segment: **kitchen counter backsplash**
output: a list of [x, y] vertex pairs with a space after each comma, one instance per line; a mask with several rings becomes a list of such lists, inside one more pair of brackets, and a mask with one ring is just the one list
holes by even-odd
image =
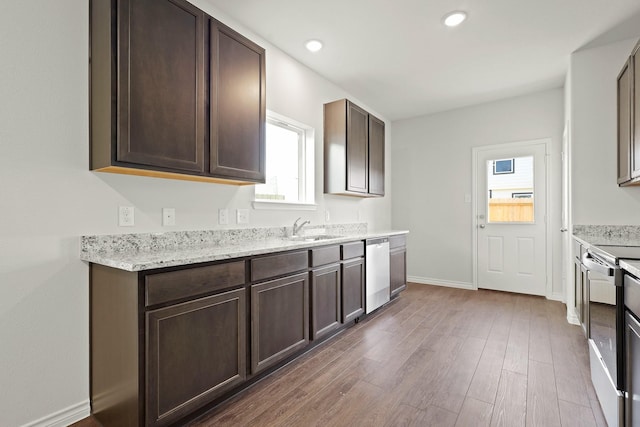
[[578, 238], [593, 245], [610, 245], [633, 246], [640, 246], [640, 226], [630, 225], [574, 225], [573, 230], [573, 235]]

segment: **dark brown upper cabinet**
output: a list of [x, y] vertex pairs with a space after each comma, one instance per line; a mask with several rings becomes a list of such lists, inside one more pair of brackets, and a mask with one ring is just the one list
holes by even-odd
[[385, 162], [385, 125], [383, 121], [369, 114], [369, 162], [368, 166], [369, 170], [369, 193], [375, 195], [384, 196], [385, 192], [384, 182]]
[[211, 119], [210, 130], [211, 140], [210, 163], [210, 174], [222, 177], [237, 178], [260, 182], [265, 182], [265, 127], [266, 121], [265, 110], [265, 56], [264, 49], [215, 20], [211, 18]]
[[632, 134], [631, 129], [631, 92], [632, 72], [631, 61], [627, 61], [624, 67], [620, 73], [617, 80], [617, 130], [618, 174], [617, 183], [622, 185], [630, 181], [631, 177], [631, 138]]
[[384, 122], [348, 100], [342, 99], [324, 105], [324, 192], [328, 194], [339, 194], [364, 197], [379, 196], [384, 196]]
[[90, 101], [91, 169], [99, 171], [236, 184], [264, 182], [265, 92], [265, 50], [211, 17], [185, 0], [91, 0]]
[[617, 168], [618, 172], [617, 183], [621, 186], [640, 185], [640, 51], [640, 41], [634, 48], [630, 57], [624, 65], [617, 78]]

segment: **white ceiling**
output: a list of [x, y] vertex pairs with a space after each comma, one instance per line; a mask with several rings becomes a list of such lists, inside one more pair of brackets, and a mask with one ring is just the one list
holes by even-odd
[[[208, 0], [214, 5], [259, 35], [361, 100], [390, 120], [402, 119], [562, 86], [571, 53], [587, 45], [596, 45], [600, 37], [609, 41], [640, 35], [640, 0], [310, 0]], [[443, 15], [452, 10], [465, 10], [470, 16], [459, 28], [447, 28], [440, 23]], [[323, 40], [324, 49], [314, 54], [304, 49], [304, 42], [312, 38]]]

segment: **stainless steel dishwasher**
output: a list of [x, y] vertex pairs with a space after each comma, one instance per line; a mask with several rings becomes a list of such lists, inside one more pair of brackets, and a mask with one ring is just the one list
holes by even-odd
[[366, 313], [370, 313], [386, 303], [390, 300], [390, 270], [389, 247], [388, 238], [384, 238], [370, 239], [366, 240]]

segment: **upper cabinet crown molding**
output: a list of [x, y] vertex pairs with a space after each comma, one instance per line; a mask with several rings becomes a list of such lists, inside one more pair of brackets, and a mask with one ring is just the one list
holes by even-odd
[[324, 192], [330, 194], [337, 194], [364, 197], [384, 196], [385, 130], [385, 123], [350, 101], [345, 99], [324, 104]]
[[265, 129], [266, 107], [265, 50], [184, 0], [90, 0], [90, 107], [91, 169], [99, 171], [235, 184], [248, 184], [265, 182]]

